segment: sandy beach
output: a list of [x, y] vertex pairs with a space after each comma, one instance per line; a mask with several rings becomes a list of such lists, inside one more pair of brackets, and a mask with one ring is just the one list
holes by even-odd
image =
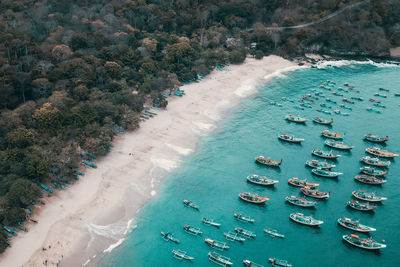
[[84, 170], [85, 174], [75, 185], [44, 200], [46, 205], [37, 207], [33, 217], [39, 223], [28, 225], [29, 231], [13, 239], [12, 246], [0, 257], [0, 266], [93, 266], [103, 255], [122, 243], [126, 235], [135, 228], [134, 216], [147, 201], [156, 195], [161, 179], [178, 167], [183, 157], [195, 151], [197, 142], [200, 137], [215, 129], [217, 121], [223, 118], [230, 108], [239, 104], [241, 99], [257, 91], [257, 85], [277, 75], [298, 68], [296, 64], [276, 56], [271, 56], [258, 60], [248, 58], [244, 64], [227, 66], [223, 71], [214, 71], [200, 82], [180, 87], [187, 93], [182, 97], [170, 97], [168, 107], [153, 118], [142, 123], [139, 130], [118, 136], [114, 141], [112, 150], [107, 157], [97, 161], [98, 168]]

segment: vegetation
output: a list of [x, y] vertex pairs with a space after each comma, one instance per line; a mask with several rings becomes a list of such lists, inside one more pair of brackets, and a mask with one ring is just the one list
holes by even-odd
[[[117, 125], [129, 130], [139, 127], [139, 115], [146, 101], [164, 107], [168, 104], [161, 97], [161, 92], [175, 88], [182, 83], [196, 79], [198, 74], [206, 74], [217, 65], [244, 62], [247, 53], [259, 58], [272, 53], [287, 56], [302, 55], [307, 52], [340, 54], [386, 56], [391, 46], [400, 46], [400, 2], [395, 0], [372, 0], [353, 9], [349, 9], [328, 21], [311, 27], [285, 31], [268, 31], [266, 26], [290, 26], [317, 20], [356, 0], [324, 0], [320, 1], [292, 0], [213, 1], [209, 0], [90, 0], [86, 1], [68, 0], [2, 0], [0, 11], [0, 224], [15, 227], [29, 216], [31, 207], [44, 193], [41, 186], [55, 183], [74, 181], [75, 171], [81, 159], [80, 154], [87, 152], [100, 157], [109, 151]], [[0, 230], [0, 252], [7, 247], [7, 233]]]

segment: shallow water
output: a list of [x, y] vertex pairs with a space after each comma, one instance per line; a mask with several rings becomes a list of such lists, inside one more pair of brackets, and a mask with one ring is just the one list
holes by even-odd
[[[175, 266], [182, 265], [205, 266], [217, 266], [208, 261], [207, 253], [212, 250], [203, 242], [206, 237], [229, 243], [230, 249], [219, 253], [230, 258], [239, 267], [245, 258], [266, 266], [269, 256], [287, 260], [295, 266], [400, 266], [400, 215], [399, 208], [400, 196], [400, 158], [396, 159], [390, 166], [386, 184], [379, 186], [365, 185], [355, 181], [354, 177], [362, 166], [359, 159], [365, 155], [364, 149], [374, 145], [362, 140], [364, 134], [372, 132], [383, 136], [388, 135], [390, 139], [385, 148], [394, 152], [400, 152], [400, 97], [395, 97], [394, 92], [400, 93], [400, 67], [381, 67], [365, 64], [351, 64], [338, 67], [326, 67], [322, 69], [303, 69], [275, 79], [260, 87], [258, 94], [246, 99], [220, 123], [218, 129], [201, 140], [195, 153], [186, 157], [180, 168], [164, 181], [157, 196], [143, 208], [136, 219], [137, 226], [121, 245], [105, 256], [99, 266]], [[319, 178], [311, 174], [311, 170], [304, 165], [305, 161], [312, 158], [311, 151], [315, 148], [329, 149], [323, 144], [324, 139], [319, 133], [328, 127], [310, 122], [316, 116], [335, 120], [331, 130], [346, 134], [344, 142], [356, 146], [351, 152], [338, 152], [343, 156], [337, 160], [335, 170], [345, 174], [336, 179]], [[317, 112], [322, 98], [303, 111], [294, 109], [292, 103], [282, 101], [281, 96], [296, 100], [315, 88], [327, 96], [341, 104], [341, 97], [332, 95], [330, 91], [318, 87], [327, 80], [335, 81], [337, 88], [347, 82], [359, 89], [360, 93], [344, 93], [345, 97], [362, 96], [364, 101], [345, 105], [353, 107], [352, 111], [332, 106], [350, 114], [349, 116], [329, 115]], [[378, 230], [370, 235], [377, 241], [385, 240], [387, 247], [380, 252], [365, 251], [342, 242], [342, 235], [352, 232], [337, 225], [337, 219], [344, 216], [355, 219]], [[290, 195], [301, 195], [299, 188], [288, 185], [287, 180], [292, 177], [306, 178], [310, 181], [320, 183], [320, 190], [332, 192], [330, 199], [319, 201], [316, 209], [305, 209], [286, 203], [284, 197]], [[351, 192], [357, 189], [375, 192], [389, 199], [378, 205], [376, 213], [365, 213], [347, 208], [345, 203], [352, 198]], [[225, 240], [223, 233], [233, 229], [238, 226], [253, 231], [258, 235], [254, 240], [247, 240], [242, 244]], [[310, 215], [325, 222], [320, 228], [312, 228], [297, 224], [289, 219], [289, 214], [297, 211]], [[253, 173], [267, 176], [280, 181], [273, 187], [267, 188], [247, 183], [246, 176]], [[251, 192], [271, 198], [265, 206], [252, 205], [239, 200], [237, 195], [241, 192]], [[280, 170], [254, 164], [254, 156], [265, 155], [277, 160], [284, 159]], [[277, 133], [287, 132], [306, 139], [302, 145], [283, 143], [277, 139]], [[171, 249], [182, 249], [196, 259], [191, 263], [178, 261], [172, 257]], [[371, 106], [370, 97], [381, 100], [386, 107], [381, 114], [366, 111], [366, 107]], [[283, 119], [288, 113], [298, 114], [309, 119], [305, 126], [287, 122]], [[200, 227], [203, 232], [202, 236], [191, 236], [182, 229], [184, 224]], [[239, 222], [232, 216], [236, 211], [255, 218], [255, 224]], [[182, 243], [165, 242], [161, 238], [160, 231], [172, 232]], [[203, 225], [201, 219], [204, 215], [223, 224], [220, 229]], [[284, 239], [272, 238], [263, 233], [265, 227], [272, 228], [285, 235]], [[190, 199], [200, 206], [200, 212], [182, 205], [182, 199]], [[387, 94], [388, 98], [373, 97], [374, 92]], [[270, 104], [270, 100], [281, 103], [282, 107]], [[379, 87], [388, 88], [390, 92], [378, 91]]]

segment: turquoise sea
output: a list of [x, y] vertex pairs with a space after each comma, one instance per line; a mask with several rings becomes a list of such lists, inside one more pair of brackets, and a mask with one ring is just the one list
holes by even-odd
[[[373, 133], [391, 137], [384, 148], [392, 152], [400, 152], [400, 97], [395, 97], [394, 92], [400, 93], [400, 67], [385, 67], [379, 64], [366, 64], [348, 63], [341, 66], [329, 66], [319, 69], [310, 68], [298, 70], [276, 78], [261, 86], [258, 93], [242, 101], [241, 105], [230, 111], [225, 120], [219, 122], [217, 130], [201, 139], [195, 153], [185, 158], [181, 166], [163, 182], [158, 195], [142, 208], [136, 219], [137, 228], [133, 230], [123, 243], [102, 259], [99, 266], [217, 266], [208, 260], [207, 253], [212, 250], [204, 241], [206, 237], [229, 243], [230, 249], [219, 253], [230, 258], [235, 266], [241, 266], [244, 258], [269, 267], [268, 257], [284, 259], [296, 266], [400, 266], [400, 158], [395, 159], [390, 166], [386, 184], [379, 186], [361, 184], [353, 179], [363, 165], [359, 158], [366, 155], [365, 148], [375, 145], [362, 140], [365, 133]], [[337, 160], [335, 170], [345, 174], [336, 179], [319, 178], [311, 174], [311, 170], [305, 166], [305, 161], [313, 158], [311, 151], [315, 148], [328, 149], [319, 133], [329, 127], [313, 123], [312, 119], [317, 116], [335, 120], [330, 130], [346, 134], [344, 142], [356, 146], [351, 152], [338, 152], [343, 156]], [[331, 93], [346, 82], [358, 89], [361, 93], [343, 92], [346, 98], [363, 96], [364, 100], [348, 105], [354, 110], [347, 110], [333, 104], [332, 110], [339, 109], [351, 115], [345, 116], [334, 114], [330, 115], [317, 112], [320, 103], [326, 102], [324, 97], [314, 101], [311, 108], [300, 110], [292, 108], [294, 104], [280, 98], [286, 97], [295, 101], [315, 89], [342, 105], [342, 96], [335, 96]], [[385, 240], [387, 247], [380, 252], [365, 251], [342, 242], [342, 235], [352, 233], [337, 224], [337, 219], [346, 216], [378, 229], [370, 235], [377, 241]], [[320, 190], [332, 192], [328, 200], [320, 201], [315, 209], [303, 209], [285, 202], [285, 197], [289, 195], [301, 195], [299, 188], [288, 185], [287, 180], [292, 177], [306, 178], [310, 181], [320, 183]], [[375, 213], [365, 213], [347, 208], [345, 203], [352, 198], [351, 192], [360, 188], [389, 198], [378, 206]], [[242, 243], [225, 241], [224, 232], [233, 231], [236, 226], [256, 232], [257, 237]], [[317, 229], [297, 224], [289, 219], [289, 214], [298, 211], [326, 222]], [[242, 202], [238, 197], [239, 192], [251, 192], [271, 198], [264, 207]], [[245, 178], [251, 174], [265, 175], [280, 182], [273, 187], [263, 187], [247, 183]], [[268, 156], [277, 160], [284, 159], [281, 168], [275, 169], [257, 165], [253, 158], [260, 155]], [[292, 133], [306, 140], [300, 145], [284, 143], [276, 139], [280, 132]], [[180, 261], [172, 257], [171, 249], [182, 249], [195, 258], [193, 262]], [[283, 119], [290, 113], [300, 115], [310, 120], [304, 125], [289, 123]], [[387, 108], [376, 108], [382, 110], [381, 114], [367, 111], [366, 107], [372, 107], [369, 97], [381, 100]], [[200, 236], [190, 235], [183, 230], [184, 223], [199, 227], [204, 233]], [[182, 242], [178, 244], [163, 241], [160, 231], [171, 232]], [[255, 218], [254, 224], [237, 221], [233, 216], [236, 211]], [[219, 229], [202, 224], [201, 220], [203, 216], [215, 219], [223, 225]], [[264, 227], [272, 228], [285, 235], [284, 239], [269, 237], [263, 231]], [[201, 207], [199, 211], [183, 206], [182, 199], [189, 199]], [[336, 83], [331, 92], [318, 87], [328, 80]], [[373, 96], [376, 92], [386, 94], [387, 98]], [[388, 88], [390, 92], [378, 91], [379, 87]], [[273, 105], [271, 101], [279, 103], [283, 106]]]

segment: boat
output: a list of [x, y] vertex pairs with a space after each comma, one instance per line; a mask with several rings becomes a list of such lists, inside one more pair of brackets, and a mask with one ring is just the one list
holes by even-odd
[[329, 98], [326, 98], [326, 102], [328, 102], [336, 104], [338, 103], [336, 101]]
[[165, 241], [169, 242], [167, 241], [171, 241], [177, 243], [177, 244], [181, 242], [180, 241], [174, 237], [172, 233], [168, 232], [164, 233], [166, 232], [161, 232], [162, 237]]
[[243, 262], [244, 266], [253, 267], [264, 267], [264, 266], [251, 261], [246, 259], [247, 260], [243, 260]]
[[307, 179], [300, 180], [299, 178], [295, 177], [288, 179], [288, 183], [294, 186], [301, 187], [305, 187], [314, 188], [319, 186], [319, 184], [317, 183], [311, 183], [307, 181]]
[[330, 121], [328, 121], [319, 117], [315, 117], [313, 120], [313, 122], [320, 124], [327, 125], [332, 125], [333, 121], [332, 117]]
[[322, 136], [337, 140], [343, 140], [345, 135], [346, 134], [340, 134], [332, 132], [329, 131], [329, 130], [325, 130], [321, 132], [321, 134]]
[[387, 95], [378, 93], [374, 93], [374, 96], [382, 97], [383, 98], [387, 98]]
[[335, 90], [332, 94], [336, 96], [343, 96], [343, 94], [336, 91]]
[[253, 232], [239, 227], [235, 227], [234, 231], [244, 237], [251, 238], [255, 238], [256, 236], [257, 235]]
[[364, 140], [366, 140], [372, 142], [379, 143], [383, 143], [389, 140], [389, 137], [388, 136], [384, 137], [380, 137], [379, 135], [368, 133], [370, 134], [365, 134], [364, 136]]
[[264, 158], [263, 156], [259, 156], [255, 158], [256, 163], [258, 163], [266, 166], [273, 167], [279, 167], [282, 163], [282, 159], [279, 161], [274, 161], [269, 158]]
[[381, 110], [370, 107], [367, 107], [366, 110], [369, 111], [377, 113], [379, 113], [379, 114], [383, 112]]
[[277, 230], [267, 229], [269, 228], [264, 228], [264, 232], [269, 235], [273, 237], [285, 238], [284, 237], [284, 235], [277, 232]]
[[350, 207], [357, 210], [364, 211], [372, 211], [376, 209], [376, 205], [371, 205], [371, 204], [367, 202], [361, 203], [357, 201], [348, 201], [347, 204]]
[[380, 100], [372, 99], [374, 98], [369, 98], [369, 101], [375, 103], [381, 103], [381, 101]]
[[324, 223], [323, 221], [315, 219], [311, 216], [305, 216], [304, 214], [298, 212], [294, 213], [291, 213], [289, 218], [298, 223], [310, 226], [318, 226]]
[[330, 197], [330, 192], [323, 192], [316, 189], [312, 189], [307, 187], [302, 187], [300, 190], [304, 195], [315, 198], [322, 199], [326, 199]]
[[370, 238], [361, 238], [357, 235], [352, 234], [348, 235], [343, 235], [343, 240], [357, 247], [368, 250], [378, 250], [384, 248], [386, 248], [386, 245], [384, 244], [379, 243]]
[[386, 106], [380, 103], [373, 103], [373, 107], [374, 106], [382, 108], [386, 108]]
[[205, 240], [205, 244], [206, 243], [211, 247], [222, 251], [225, 250], [229, 249], [229, 246], [224, 242], [219, 241], [208, 238], [206, 238]]
[[340, 218], [337, 220], [338, 224], [339, 224], [344, 227], [352, 230], [355, 231], [367, 233], [374, 231], [376, 231], [376, 229], [359, 223], [359, 220], [355, 221], [352, 220], [348, 218], [344, 217], [345, 218]]
[[379, 88], [379, 90], [389, 92], [391, 90], [383, 88]]
[[358, 101], [362, 101], [365, 100], [361, 97], [351, 97], [351, 99], [358, 100]]
[[196, 205], [192, 202], [188, 200], [183, 200], [183, 202], [186, 207], [190, 207], [194, 209], [199, 210], [199, 206]]
[[334, 113], [340, 115], [344, 116], [348, 116], [351, 114], [343, 112], [340, 110], [334, 110]]
[[349, 110], [352, 110], [352, 107], [347, 106], [343, 104], [338, 105], [342, 108]]
[[254, 223], [255, 220], [249, 216], [247, 216], [240, 214], [236, 213], [235, 212], [234, 217], [237, 219], [241, 221], [246, 222]]
[[230, 259], [230, 258], [223, 256], [213, 251], [211, 252], [209, 252], [208, 255], [209, 260], [214, 263], [221, 266], [232, 266], [233, 264]]
[[189, 225], [184, 225], [184, 227], [183, 227], [186, 232], [193, 235], [199, 235], [203, 233], [201, 231], [200, 228], [193, 227]]
[[325, 161], [311, 160], [307, 160], [306, 163], [307, 166], [313, 168], [319, 168], [327, 170], [329, 170], [335, 167], [336, 167], [336, 165], [329, 163]]
[[285, 197], [286, 201], [287, 201], [292, 204], [297, 206], [306, 207], [314, 207], [316, 206], [318, 202], [316, 201], [310, 201], [306, 199], [298, 197], [291, 195], [293, 196], [289, 196]]
[[226, 233], [224, 233], [226, 239], [230, 241], [234, 241], [243, 242], [245, 241], [245, 239], [241, 237], [238, 233], [235, 233], [230, 231]]
[[290, 114], [286, 116], [286, 120], [297, 123], [303, 123], [307, 122], [307, 119], [303, 118], [299, 116], [295, 116], [291, 114]]
[[327, 114], [332, 114], [332, 112], [328, 110], [323, 109], [319, 108], [321, 109], [316, 109], [316, 111], [321, 112]]
[[340, 157], [342, 156], [337, 154], [336, 154], [331, 151], [324, 151], [321, 149], [314, 149], [312, 152], [312, 154], [318, 157], [324, 158], [327, 159], [335, 160]]
[[354, 179], [360, 182], [371, 185], [380, 185], [386, 182], [386, 180], [376, 178], [375, 176], [365, 175], [356, 175]]
[[265, 176], [260, 176], [255, 174], [247, 176], [247, 180], [248, 182], [264, 186], [272, 186], [277, 183], [279, 183], [279, 181], [278, 180], [274, 180], [266, 178]]
[[331, 139], [324, 141], [325, 145], [326, 145], [333, 148], [341, 150], [350, 150], [355, 147], [350, 145], [349, 145], [342, 142], [334, 141], [336, 140], [329, 140]]
[[268, 198], [259, 196], [256, 194], [252, 194], [248, 192], [243, 192], [245, 193], [239, 193], [239, 198], [243, 200], [244, 201], [249, 202], [255, 204], [266, 204], [264, 203], [270, 199]]
[[366, 166], [368, 167], [364, 167], [360, 168], [360, 171], [365, 174], [373, 176], [384, 176], [388, 174], [388, 171], [386, 170], [379, 170], [372, 167]]
[[283, 141], [294, 143], [298, 143], [298, 144], [302, 142], [303, 141], [305, 140], [301, 138], [296, 138], [295, 136], [291, 134], [282, 133], [278, 135], [278, 138]]
[[388, 152], [387, 150], [383, 150], [377, 147], [372, 147], [374, 148], [366, 148], [365, 151], [370, 154], [376, 156], [384, 158], [393, 158], [399, 156], [399, 154], [391, 153], [393, 152]]
[[347, 103], [354, 104], [355, 104], [355, 101], [349, 100], [347, 98], [343, 98], [342, 101]]
[[335, 178], [343, 174], [343, 173], [338, 172], [334, 172], [326, 170], [325, 170], [318, 168], [314, 168], [313, 170], [312, 168], [312, 173], [318, 176], [329, 178]]
[[385, 197], [377, 196], [375, 193], [371, 192], [371, 193], [361, 190], [356, 190], [352, 192], [352, 194], [353, 196], [358, 199], [367, 201], [372, 202], [379, 202], [388, 199]]
[[363, 157], [361, 157], [361, 161], [366, 164], [381, 167], [388, 167], [390, 165], [391, 161], [385, 161], [381, 160], [378, 158], [374, 158], [367, 156]]
[[269, 262], [273, 265], [271, 266], [287, 267], [292, 267], [292, 264], [289, 264], [286, 260], [282, 260], [274, 258], [269, 258]]
[[187, 252], [183, 251], [178, 249], [179, 250], [172, 250], [172, 255], [173, 253], [174, 258], [176, 258], [180, 260], [186, 260], [190, 261], [194, 260], [194, 257], [187, 255]]
[[202, 222], [206, 225], [214, 226], [218, 228], [219, 226], [220, 228], [221, 224], [216, 222], [212, 219], [207, 218], [203, 217], [202, 220]]

